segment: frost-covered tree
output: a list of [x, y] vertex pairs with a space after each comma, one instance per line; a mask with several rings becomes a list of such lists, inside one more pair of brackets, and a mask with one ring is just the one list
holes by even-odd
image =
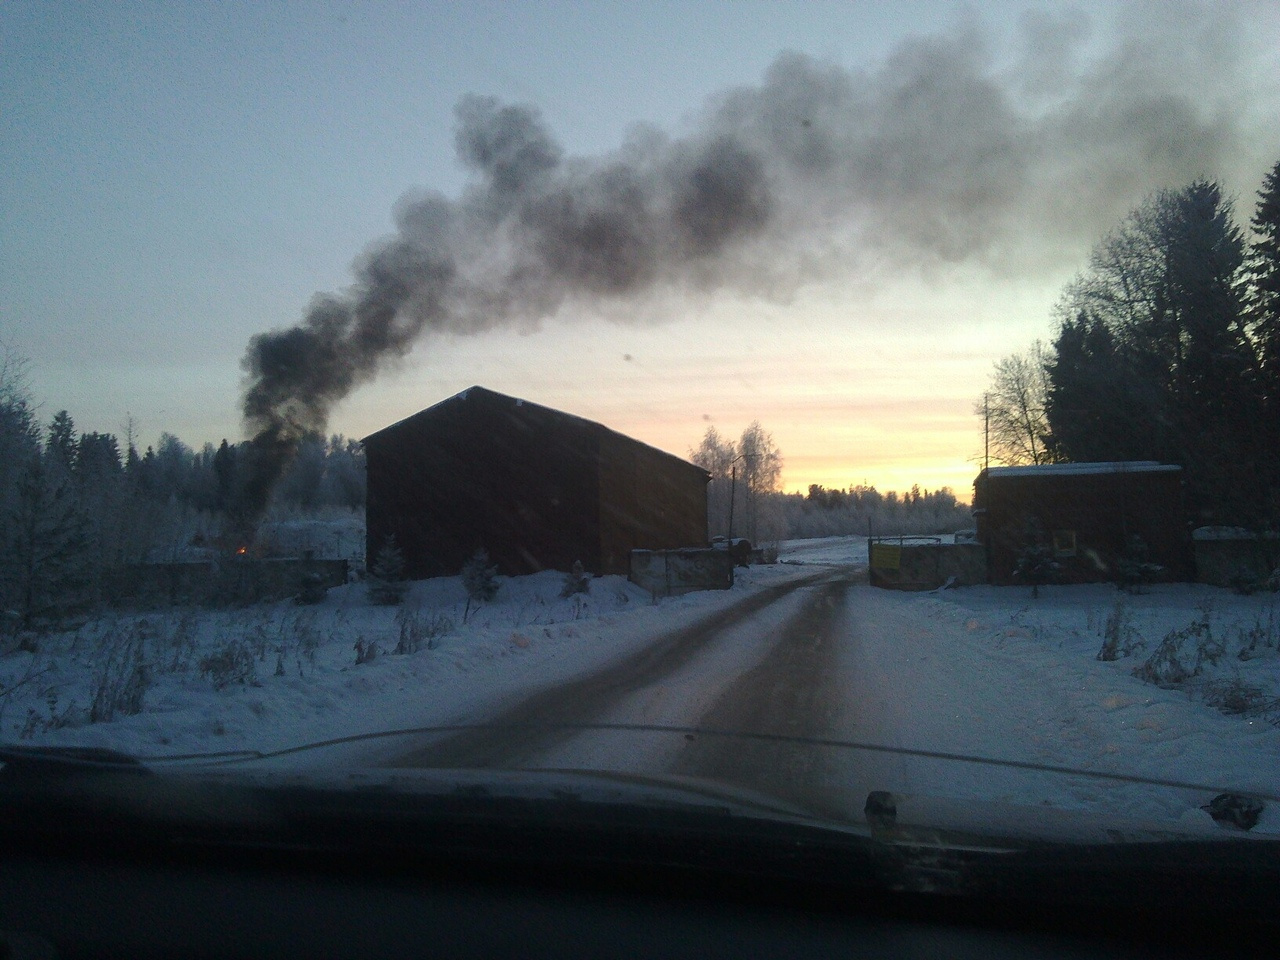
[[737, 443], [724, 438], [714, 426], [708, 427], [699, 446], [690, 450], [689, 459], [709, 472], [712, 478], [708, 488], [708, 536], [745, 536], [752, 540], [762, 536], [775, 540], [780, 534], [780, 515], [766, 503], [768, 496], [779, 489], [783, 459], [770, 433], [754, 420], [743, 432]]
[[366, 474], [366, 463], [363, 448], [359, 441], [335, 434], [329, 440], [324, 477], [320, 499], [322, 503], [354, 509], [362, 508], [365, 502], [367, 485]]
[[761, 540], [778, 540], [781, 535], [777, 517], [767, 509], [766, 497], [779, 489], [783, 462], [781, 453], [769, 432], [765, 431], [758, 420], [752, 422], [743, 432], [738, 445], [738, 468], [737, 485], [741, 499], [743, 523], [741, 528], [747, 537], [754, 542]]
[[699, 446], [690, 450], [689, 457], [690, 461], [708, 471], [711, 477], [707, 490], [708, 516], [708, 537], [727, 535], [730, 511], [730, 498], [732, 491], [731, 470], [738, 452], [733, 441], [724, 439], [715, 426], [708, 426]]

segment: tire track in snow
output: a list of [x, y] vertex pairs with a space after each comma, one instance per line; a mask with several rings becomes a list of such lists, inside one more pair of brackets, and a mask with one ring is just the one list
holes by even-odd
[[829, 568], [812, 575], [762, 589], [729, 608], [704, 617], [690, 625], [664, 634], [642, 651], [599, 672], [535, 694], [484, 720], [486, 726], [444, 736], [380, 764], [389, 767], [477, 768], [511, 769], [534, 761], [538, 755], [582, 733], [574, 730], [550, 729], [558, 726], [591, 724], [630, 695], [661, 681], [688, 663], [720, 635], [797, 590], [847, 574]]
[[[824, 584], [788, 626], [765, 659], [725, 688], [697, 725], [702, 730], [798, 737], [829, 737], [836, 731], [846, 698], [836, 679], [843, 610], [851, 584], [847, 579]], [[703, 734], [692, 739], [677, 757], [671, 773], [739, 786], [794, 803], [824, 817], [847, 820], [861, 815], [861, 805], [854, 810], [850, 794], [838, 788], [826, 753], [810, 744]]]

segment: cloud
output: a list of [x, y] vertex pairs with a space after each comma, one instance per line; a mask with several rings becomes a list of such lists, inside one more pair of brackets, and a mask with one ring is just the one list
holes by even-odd
[[299, 325], [254, 336], [246, 354], [245, 422], [267, 447], [283, 449], [304, 431], [325, 429], [332, 406], [432, 332], [473, 333], [503, 326], [533, 327], [571, 304], [614, 318], [641, 317], [646, 299], [729, 291], [785, 298], [806, 284], [857, 273], [864, 261], [922, 273], [957, 266], [1011, 273], [1035, 271], [1090, 243], [1151, 190], [1214, 174], [1251, 155], [1248, 89], [1240, 88], [1243, 25], [1234, 8], [1163, 6], [1104, 46], [1086, 17], [1026, 16], [1013, 46], [1000, 50], [995, 34], [971, 17], [945, 33], [906, 40], [874, 71], [854, 71], [798, 53], [780, 54], [759, 84], [725, 91], [706, 104], [691, 128], [676, 136], [641, 128], [607, 156], [569, 156], [535, 108], [469, 95], [456, 106], [456, 149], [470, 180], [458, 197], [411, 193], [396, 207], [396, 234], [377, 243], [358, 262], [354, 284], [344, 294], [317, 296]]

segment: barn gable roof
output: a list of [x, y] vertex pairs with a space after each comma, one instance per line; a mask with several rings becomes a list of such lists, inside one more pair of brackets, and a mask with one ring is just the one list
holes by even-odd
[[586, 429], [615, 437], [629, 444], [644, 448], [681, 466], [697, 472], [707, 479], [711, 476], [706, 470], [680, 457], [634, 439], [595, 421], [491, 390], [478, 385], [473, 385], [418, 412], [402, 419], [363, 438], [362, 445], [396, 432], [406, 425], [430, 420], [442, 413], [473, 398], [480, 398], [517, 407], [527, 407], [567, 422], [573, 422]]

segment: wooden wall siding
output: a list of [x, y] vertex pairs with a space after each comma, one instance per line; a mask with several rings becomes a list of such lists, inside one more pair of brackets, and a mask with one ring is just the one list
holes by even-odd
[[601, 571], [625, 574], [629, 569], [631, 551], [635, 549], [661, 550], [705, 545], [707, 524], [707, 474], [700, 468], [603, 428], [600, 437], [600, 523]]
[[705, 541], [705, 473], [695, 466], [608, 430], [599, 424], [475, 387], [366, 438], [368, 481], [367, 533], [370, 564], [386, 534], [393, 532], [405, 556], [407, 575], [413, 578], [455, 574], [480, 546], [504, 574], [515, 575], [546, 569], [568, 570], [577, 560], [590, 572], [627, 573], [631, 548], [700, 545]]
[[1124, 554], [1129, 535], [1138, 534], [1147, 545], [1150, 561], [1165, 566], [1164, 580], [1190, 580], [1194, 573], [1180, 471], [1155, 471], [997, 476], [987, 477], [984, 470], [975, 483], [975, 502], [980, 540], [988, 549], [991, 583], [1013, 584], [1013, 571], [1024, 542], [1028, 518], [1035, 518], [1050, 541], [1055, 531], [1075, 531], [1075, 556], [1059, 556], [1059, 582], [1101, 582], [1115, 579], [1114, 561]]

